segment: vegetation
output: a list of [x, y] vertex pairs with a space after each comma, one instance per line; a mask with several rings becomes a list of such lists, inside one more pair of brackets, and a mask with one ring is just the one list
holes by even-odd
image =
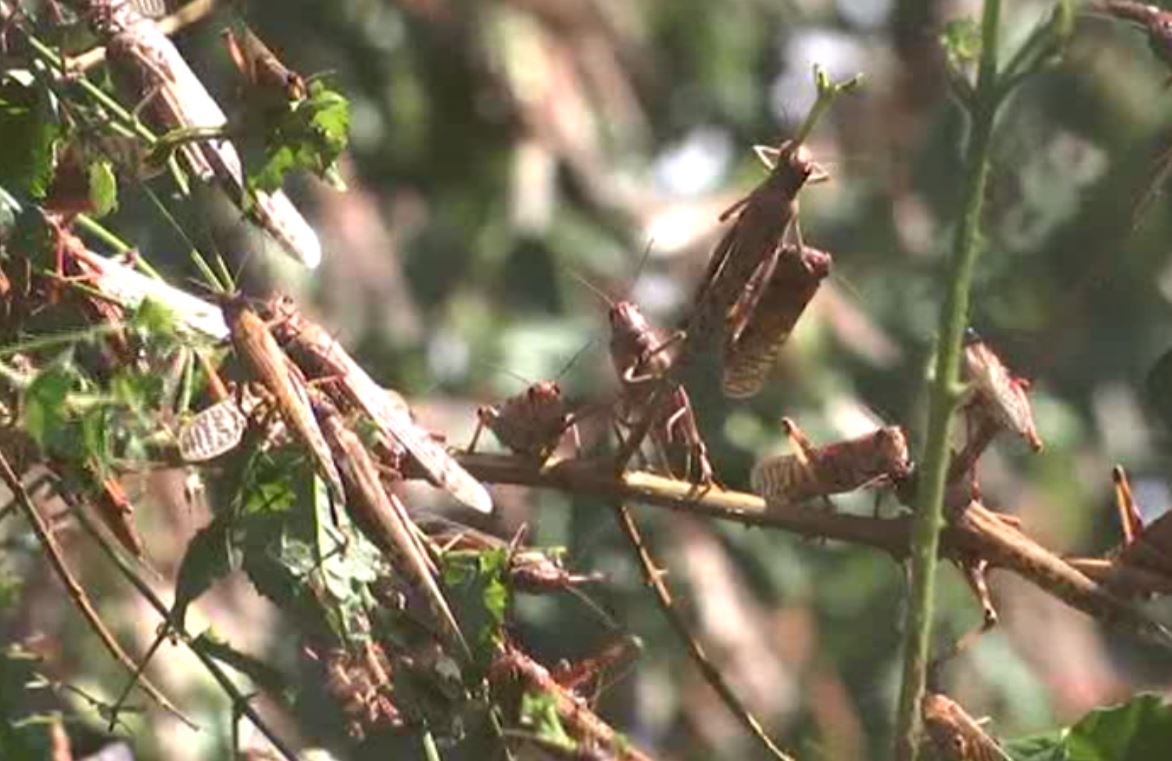
[[121, 742], [138, 758], [715, 758], [1163, 759], [1172, 743], [1169, 675], [1172, 520], [1163, 510], [1172, 399], [1167, 301], [1168, 73], [1172, 12], [1134, 2], [983, 2], [977, 18], [945, 18], [935, 3], [642, 3], [528, 0], [275, 3], [0, 0], [0, 475], [9, 496], [0, 513], [0, 759], [82, 758]]

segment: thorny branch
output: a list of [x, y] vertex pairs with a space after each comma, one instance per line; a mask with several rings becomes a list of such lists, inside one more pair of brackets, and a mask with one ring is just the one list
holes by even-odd
[[[799, 506], [769, 505], [758, 495], [715, 488], [698, 491], [694, 484], [633, 470], [618, 476], [611, 475], [605, 463], [570, 460], [553, 461], [542, 467], [535, 467], [531, 461], [504, 455], [474, 454], [457, 457], [465, 469], [484, 482], [534, 486], [598, 497], [601, 501], [635, 502], [758, 527], [785, 530], [805, 537], [837, 540], [881, 550], [900, 562], [910, 554], [912, 517], [879, 518], [822, 511]], [[1068, 604], [1111, 625], [1172, 646], [1172, 633], [1152, 622], [1102, 585], [979, 503], [974, 502], [965, 507], [941, 533], [940, 556], [985, 559], [993, 567], [1010, 570]]]
[[[16, 503], [33, 529], [52, 567], [64, 586], [74, 604], [114, 659], [132, 675], [138, 676], [138, 667], [117, 641], [101, 619], [85, 591], [65, 562], [61, 549], [52, 532], [38, 511], [4, 453], [0, 451], [0, 477], [11, 492]], [[159, 705], [191, 728], [196, 729], [196, 725], [173, 705], [148, 679], [142, 676], [141, 683], [144, 691]]]

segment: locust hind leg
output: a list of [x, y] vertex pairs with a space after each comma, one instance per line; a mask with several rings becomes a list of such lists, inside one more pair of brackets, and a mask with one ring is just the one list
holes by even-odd
[[831, 512], [837, 512], [836, 506], [822, 486], [811, 456], [814, 446], [795, 421], [787, 417], [783, 417], [782, 422], [783, 431], [794, 447], [795, 455], [800, 465], [816, 489], [825, 509]]

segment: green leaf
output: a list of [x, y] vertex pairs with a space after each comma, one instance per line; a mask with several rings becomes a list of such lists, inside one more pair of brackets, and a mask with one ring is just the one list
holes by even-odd
[[0, 83], [0, 184], [12, 191], [39, 199], [44, 197], [53, 179], [55, 146], [61, 135], [61, 129], [55, 120], [50, 97], [44, 89], [21, 83], [8, 75]]
[[266, 136], [263, 163], [255, 172], [250, 172], [249, 183], [253, 189], [270, 192], [280, 187], [287, 172], [297, 169], [308, 171], [336, 184], [335, 162], [347, 146], [350, 122], [349, 103], [347, 99], [318, 80], [310, 84], [308, 97], [293, 104], [272, 126]]
[[23, 425], [26, 431], [42, 449], [51, 449], [51, 444], [65, 427], [68, 419], [66, 404], [66, 398], [80, 378], [72, 366], [65, 363], [55, 363], [38, 374], [25, 392], [24, 403]]
[[1092, 711], [1072, 727], [1066, 739], [1066, 747], [1070, 761], [1151, 761], [1172, 756], [1172, 706], [1166, 705], [1159, 695], [1145, 694], [1134, 698], [1123, 705]]
[[487, 664], [491, 659], [497, 645], [502, 639], [506, 611], [509, 603], [509, 592], [506, 580], [508, 565], [508, 548], [499, 548], [478, 552], [450, 552], [443, 556], [443, 581], [449, 592], [454, 614], [468, 632], [472, 630], [474, 655], [478, 663]]
[[971, 17], [951, 21], [947, 23], [941, 36], [941, 43], [951, 63], [958, 68], [977, 60], [981, 50], [981, 34], [979, 24]]
[[117, 189], [117, 180], [111, 163], [106, 160], [95, 160], [88, 166], [89, 192], [90, 200], [93, 206], [92, 216], [100, 219], [118, 208]]
[[1123, 705], [1093, 710], [1067, 730], [1024, 738], [1006, 743], [1006, 750], [1015, 761], [1152, 761], [1169, 757], [1169, 751], [1172, 747], [1172, 708], [1159, 695], [1146, 694], [1135, 697]]
[[532, 728], [538, 737], [561, 746], [572, 752], [577, 748], [576, 744], [562, 726], [555, 701], [551, 694], [526, 692], [522, 697], [520, 712], [520, 722], [524, 725]]

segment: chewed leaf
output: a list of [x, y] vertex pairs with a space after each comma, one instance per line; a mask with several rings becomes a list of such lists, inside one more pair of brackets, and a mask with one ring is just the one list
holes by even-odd
[[350, 120], [349, 103], [345, 97], [316, 80], [309, 87], [309, 97], [296, 103], [277, 123], [267, 138], [264, 163], [248, 180], [255, 189], [271, 191], [280, 187], [287, 172], [300, 169], [311, 172], [322, 178], [329, 178], [337, 159], [347, 146]]

